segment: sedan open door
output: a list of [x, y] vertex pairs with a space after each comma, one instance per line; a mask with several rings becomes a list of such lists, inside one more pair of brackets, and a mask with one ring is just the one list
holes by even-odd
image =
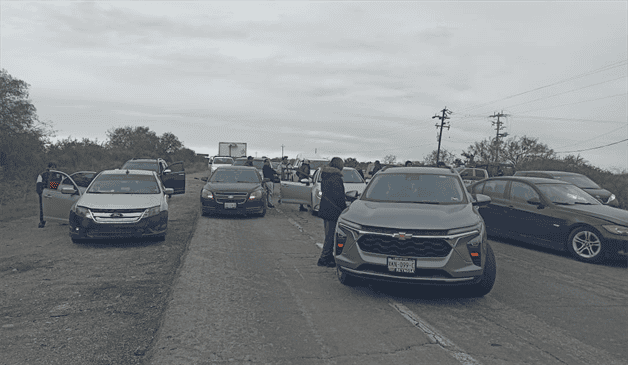
[[48, 220], [68, 223], [71, 208], [84, 192], [87, 188], [80, 187], [65, 173], [58, 171], [50, 170], [48, 173], [48, 179], [45, 183], [42, 194], [42, 203], [44, 220]]
[[162, 177], [162, 181], [165, 187], [174, 189], [174, 194], [185, 194], [185, 175], [186, 177], [183, 160], [169, 165], [163, 173]]
[[281, 190], [281, 204], [301, 204], [305, 205], [312, 206], [312, 190], [314, 185], [309, 182], [302, 182], [282, 181], [280, 186]]

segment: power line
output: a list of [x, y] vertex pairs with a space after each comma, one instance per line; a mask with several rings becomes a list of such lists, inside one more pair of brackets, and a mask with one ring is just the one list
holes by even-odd
[[559, 105], [553, 106], [537, 109], [532, 109], [524, 111], [521, 111], [521, 113], [526, 113], [532, 111], [537, 111], [551, 109], [560, 107], [584, 103], [585, 102], [595, 101], [614, 97], [622, 96], [626, 96], [628, 94], [626, 93], [621, 93], [623, 94], [619, 94], [611, 95], [599, 98], [584, 100], [572, 103], [563, 104]]
[[495, 100], [487, 103], [479, 104], [466, 108], [461, 109], [461, 111], [465, 111], [474, 109], [492, 104], [501, 101], [506, 100], [529, 93], [553, 86], [570, 81], [604, 71], [612, 69], [618, 67], [624, 66], [628, 64], [628, 58], [620, 61], [615, 62], [594, 70], [589, 71], [585, 73], [577, 75], [546, 85], [520, 93], [508, 96], [504, 98]]
[[565, 151], [555, 152], [558, 153], [566, 153], [581, 152], [593, 150], [602, 148], [617, 144], [627, 141], [628, 141], [628, 139], [624, 139], [619, 141], [604, 145], [587, 149], [578, 150], [570, 151]]
[[628, 126], [628, 124], [626, 125], [624, 125], [611, 131], [586, 140], [577, 142], [572, 144], [564, 145], [556, 148], [561, 148], [573, 146], [579, 144], [585, 143], [598, 138], [615, 132]]

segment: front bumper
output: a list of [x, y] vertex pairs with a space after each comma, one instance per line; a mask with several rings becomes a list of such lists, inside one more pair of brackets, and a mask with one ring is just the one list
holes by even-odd
[[225, 204], [217, 202], [215, 199], [209, 199], [201, 198], [201, 208], [203, 213], [207, 214], [211, 213], [224, 214], [233, 214], [238, 215], [255, 214], [259, 214], [263, 212], [265, 208], [265, 204], [263, 200], [267, 198], [263, 197], [262, 199], [251, 200], [247, 200], [243, 202], [236, 202], [236, 208], [225, 208]]
[[152, 237], [164, 236], [167, 232], [168, 220], [168, 211], [162, 211], [157, 215], [139, 220], [139, 221], [131, 223], [98, 223], [91, 219], [78, 216], [74, 212], [70, 212], [70, 226], [69, 233], [71, 238], [76, 239], [98, 239], [121, 238]]
[[[370, 232], [357, 231], [347, 236], [340, 255], [335, 234], [334, 251], [335, 259], [338, 269], [353, 276], [375, 280], [445, 285], [473, 284], [481, 280], [486, 253], [486, 235], [482, 234], [482, 242], [473, 249], [467, 248], [467, 242], [471, 242], [479, 234], [471, 235], [467, 234], [448, 236], [419, 236], [416, 241], [410, 240], [399, 240], [388, 234]], [[397, 272], [389, 270], [388, 262], [389, 258], [415, 260], [414, 273]], [[471, 251], [479, 253], [479, 257], [471, 258]]]

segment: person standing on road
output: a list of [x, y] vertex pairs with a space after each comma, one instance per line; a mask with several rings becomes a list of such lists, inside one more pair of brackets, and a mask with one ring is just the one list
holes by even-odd
[[318, 216], [324, 220], [325, 239], [321, 255], [317, 263], [318, 266], [329, 267], [336, 267], [333, 255], [333, 247], [336, 224], [339, 216], [346, 207], [345, 192], [342, 171], [344, 164], [342, 159], [338, 157], [333, 157], [329, 165], [322, 168], [321, 177], [321, 188], [322, 196]]
[[56, 164], [53, 162], [49, 162], [46, 171], [39, 175], [38, 176], [36, 184], [36, 190], [39, 197], [39, 214], [40, 222], [37, 228], [44, 228], [46, 223], [44, 219], [43, 210], [43, 205], [42, 196], [44, 189], [48, 187], [49, 182], [50, 178], [50, 170], [56, 169]]
[[244, 164], [244, 166], [248, 166], [252, 167], [254, 166], [253, 163], [253, 158], [252, 156], [248, 156], [247, 160]]
[[412, 167], [413, 165], [412, 161], [409, 160], [405, 162], [405, 167]]
[[[310, 179], [310, 161], [306, 159], [303, 162], [299, 168], [296, 173], [299, 181], [302, 179]], [[299, 208], [301, 212], [302, 211], [308, 211], [307, 207], [305, 207], [302, 203]]]
[[382, 165], [381, 165], [379, 160], [376, 160], [374, 164], [374, 167], [371, 173], [371, 177], [375, 175], [378, 171], [382, 169]]
[[274, 190], [274, 184], [273, 182], [276, 172], [272, 169], [270, 159], [264, 159], [264, 165], [262, 170], [267, 192], [267, 198], [268, 204], [266, 205], [270, 208], [274, 208], [274, 205], [272, 203], [272, 197]]
[[287, 156], [283, 156], [280, 165], [279, 164], [281, 173], [280, 180], [283, 181], [287, 180], [288, 159], [288, 157]]

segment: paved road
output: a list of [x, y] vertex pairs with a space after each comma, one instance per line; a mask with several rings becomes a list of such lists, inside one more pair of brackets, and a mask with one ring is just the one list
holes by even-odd
[[628, 364], [628, 274], [624, 262], [596, 265], [580, 263], [563, 254], [515, 243], [491, 242], [497, 256], [498, 277], [495, 289], [483, 299], [457, 299], [455, 291], [403, 285], [365, 284], [353, 288], [344, 286], [337, 281], [334, 270], [315, 266], [323, 239], [322, 221], [291, 205], [280, 205], [263, 218], [201, 217], [179, 274], [156, 342], [148, 355], [151, 364], [257, 363], [289, 364]]

